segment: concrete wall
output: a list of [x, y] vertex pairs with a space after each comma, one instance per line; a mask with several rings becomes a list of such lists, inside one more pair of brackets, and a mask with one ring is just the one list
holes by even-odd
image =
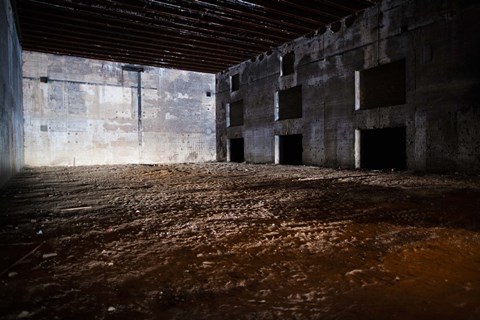
[[19, 42], [12, 9], [9, 1], [0, 1], [0, 186], [4, 184], [14, 173], [20, 170], [23, 165], [23, 122], [21, 68], [21, 47]]
[[[217, 160], [227, 160], [228, 139], [244, 137], [245, 141], [245, 158], [247, 162], [275, 162], [275, 135], [303, 134], [303, 160], [305, 164], [335, 167], [355, 168], [355, 131], [375, 128], [406, 127], [407, 169], [418, 171], [455, 171], [480, 172], [480, 67], [479, 25], [480, 7], [479, 1], [397, 0], [384, 0], [380, 4], [357, 15], [307, 37], [300, 38], [227, 70], [217, 75]], [[355, 72], [405, 59], [405, 104], [356, 110], [356, 93]], [[298, 119], [274, 120], [275, 91], [302, 85], [303, 117]], [[244, 126], [227, 127], [225, 120], [228, 103], [244, 99]], [[292, 50], [295, 54], [294, 73], [283, 77], [280, 73], [280, 58]], [[230, 76], [240, 73], [240, 89], [234, 93], [230, 89]]]
[[[142, 128], [139, 135], [137, 97], [137, 72], [122, 70], [123, 64], [75, 57], [61, 56], [30, 52], [24, 52], [23, 80], [25, 115], [25, 164], [32, 166], [155, 163], [193, 162], [215, 160], [215, 118], [214, 75], [148, 67], [141, 73], [142, 85], [141, 91], [142, 101]], [[41, 77], [48, 77], [45, 83], [41, 81]]]

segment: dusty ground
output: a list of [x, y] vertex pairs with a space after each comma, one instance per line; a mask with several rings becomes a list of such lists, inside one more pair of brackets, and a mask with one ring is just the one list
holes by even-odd
[[351, 171], [338, 171], [321, 168], [212, 163], [199, 165], [121, 166], [27, 169], [0, 192], [0, 319], [381, 319], [480, 319], [480, 177], [473, 177]]

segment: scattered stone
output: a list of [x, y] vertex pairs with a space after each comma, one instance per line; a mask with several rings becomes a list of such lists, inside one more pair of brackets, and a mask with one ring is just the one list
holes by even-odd
[[18, 273], [16, 272], [10, 272], [9, 274], [8, 272], [8, 277], [14, 277], [18, 275]]
[[47, 254], [43, 254], [43, 259], [47, 259], [56, 257], [57, 255], [57, 253], [49, 253]]
[[358, 273], [362, 273], [364, 271], [361, 269], [355, 269], [353, 270], [352, 270], [348, 272], [345, 273], [345, 276], [349, 276], [354, 275]]
[[65, 208], [60, 210], [61, 213], [68, 212], [79, 211], [92, 209], [92, 207], [90, 206], [84, 206], [82, 207], [77, 207], [69, 208]]
[[23, 311], [16, 317], [19, 319], [21, 319], [26, 318], [31, 316], [30, 312], [28, 311]]
[[35, 233], [38, 235], [43, 235], [43, 231], [41, 230], [40, 230]]
[[[223, 171], [218, 170], [219, 180], [208, 182], [199, 178], [201, 184], [195, 185], [188, 176], [183, 181], [173, 177], [171, 182], [159, 176], [159, 189], [145, 194], [151, 202], [145, 201], [140, 214], [130, 215], [140, 208], [104, 206], [101, 222], [88, 211], [70, 214], [66, 217], [50, 217], [52, 222], [47, 224], [44, 217], [37, 216], [37, 225], [28, 225], [29, 238], [25, 239], [22, 233], [11, 233], [19, 236], [11, 241], [33, 241], [29, 243], [11, 243], [13, 250], [28, 250], [44, 238], [33, 234], [44, 222], [50, 238], [54, 233], [58, 240], [45, 242], [50, 248], [36, 251], [40, 258], [45, 253], [61, 251], [63, 257], [40, 261], [48, 265], [58, 265], [52, 271], [60, 279], [65, 275], [72, 278], [85, 279], [100, 271], [109, 273], [107, 284], [120, 289], [120, 293], [134, 291], [115, 307], [106, 302], [101, 294], [91, 296], [100, 305], [96, 312], [98, 317], [116, 317], [123, 311], [140, 310], [137, 301], [144, 299], [146, 305], [158, 303], [161, 308], [170, 307], [183, 297], [188, 302], [177, 307], [194, 308], [204, 303], [203, 289], [224, 293], [227, 308], [253, 298], [254, 304], [247, 306], [247, 311], [257, 309], [261, 299], [267, 299], [266, 314], [282, 302], [293, 310], [272, 311], [284, 319], [296, 313], [307, 318], [311, 311], [305, 309], [326, 299], [338, 308], [348, 307], [334, 300], [337, 295], [352, 289], [369, 296], [369, 286], [414, 281], [427, 290], [432, 285], [444, 288], [442, 272], [431, 281], [431, 273], [418, 268], [419, 262], [427, 264], [428, 255], [436, 250], [442, 259], [453, 252], [464, 258], [456, 266], [460, 285], [454, 295], [458, 302], [467, 301], [465, 308], [474, 308], [472, 297], [475, 293], [475, 284], [464, 282], [475, 277], [476, 268], [463, 268], [462, 263], [472, 266], [477, 250], [472, 233], [461, 228], [450, 229], [438, 228], [426, 230], [420, 223], [439, 212], [449, 221], [449, 213], [463, 210], [455, 207], [457, 202], [476, 198], [478, 188], [474, 186], [463, 196], [461, 192], [449, 193], [450, 187], [438, 188], [448, 199], [437, 202], [435, 183], [431, 190], [421, 182], [405, 182], [406, 192], [419, 199], [434, 199], [438, 207], [425, 211], [405, 202], [405, 194], [394, 188], [385, 188], [390, 182], [372, 180], [357, 193], [354, 185], [336, 180], [293, 183], [293, 189], [288, 188], [290, 176], [283, 179], [283, 171], [273, 167], [273, 179], [268, 175], [222, 177]], [[32, 263], [22, 266], [16, 278], [9, 278], [16, 269], [10, 266], [4, 276], [5, 283], [28, 282], [39, 272], [23, 272]], [[67, 288], [61, 284], [38, 293], [44, 294], [45, 304], [52, 303]], [[135, 294], [141, 283], [164, 278], [166, 271], [169, 278], [159, 289], [149, 285], [140, 297]], [[264, 289], [279, 283], [287, 294], [276, 302], [273, 293], [263, 295]], [[127, 191], [121, 179], [109, 192], [126, 192], [123, 196], [135, 199], [137, 190]], [[90, 298], [64, 301], [68, 309], [77, 310], [84, 307]], [[14, 308], [14, 297], [6, 295], [5, 302], [13, 306], [8, 313], [13, 320], [22, 310]], [[372, 253], [385, 252], [390, 245], [396, 249], [385, 261]], [[94, 197], [110, 199], [110, 193], [99, 193], [78, 200], [91, 202]], [[253, 294], [237, 295], [243, 287], [250, 288], [260, 283]], [[35, 307], [24, 320], [31, 320], [41, 314]], [[331, 283], [317, 282], [319, 270], [325, 278], [331, 277]], [[213, 279], [206, 289], [201, 282], [205, 279]], [[23, 208], [24, 202], [19, 202], [14, 212]], [[200, 300], [192, 296], [190, 292], [202, 294]], [[452, 182], [455, 191], [464, 187]], [[39, 207], [36, 199], [29, 208]], [[311, 170], [299, 176], [310, 177]], [[135, 270], [133, 275], [120, 270]], [[420, 228], [414, 226], [415, 220], [419, 220]], [[79, 183], [75, 181], [72, 187], [78, 188]], [[375, 195], [371, 198], [370, 184]], [[387, 274], [384, 263], [389, 263]], [[106, 176], [112, 175], [108, 167]], [[12, 219], [12, 229], [17, 222]], [[271, 204], [264, 198], [272, 198]], [[236, 310], [243, 311], [240, 304]], [[112, 235], [105, 232], [108, 228]]]

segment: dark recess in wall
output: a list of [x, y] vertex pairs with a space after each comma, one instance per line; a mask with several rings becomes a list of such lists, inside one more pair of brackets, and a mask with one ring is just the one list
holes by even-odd
[[240, 77], [238, 73], [232, 76], [231, 77], [231, 92], [234, 92], [239, 90], [240, 86]]
[[295, 58], [295, 54], [293, 51], [284, 55], [281, 60], [281, 76], [284, 76], [295, 73], [294, 72], [294, 66]]
[[294, 87], [284, 90], [278, 91], [278, 114], [277, 119], [280, 120], [284, 119], [301, 118], [302, 116], [302, 85]]
[[279, 135], [279, 164], [296, 165], [303, 165], [303, 136], [300, 134], [293, 135]]
[[366, 70], [360, 71], [360, 109], [366, 109], [384, 107], [395, 105], [406, 104], [406, 82], [405, 59], [389, 63]]
[[234, 139], [230, 139], [229, 144], [230, 142], [230, 161], [233, 162], [243, 162], [245, 161], [244, 156], [244, 139], [242, 138], [236, 138]]
[[387, 169], [406, 170], [407, 166], [406, 151], [406, 127], [398, 127], [396, 128], [373, 129], [365, 130], [361, 130], [360, 135], [360, 164], [361, 168], [374, 170]]
[[230, 105], [229, 115], [230, 119], [230, 127], [243, 125], [244, 121], [244, 111], [243, 100], [238, 100], [240, 101], [232, 102]]

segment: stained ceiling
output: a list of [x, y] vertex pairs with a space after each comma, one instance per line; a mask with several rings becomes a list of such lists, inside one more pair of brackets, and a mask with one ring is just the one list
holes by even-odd
[[379, 0], [134, 0], [15, 0], [14, 4], [18, 18], [22, 47], [27, 50], [121, 62], [211, 73], [215, 73], [256, 56], [263, 52], [342, 19], [375, 4]]

